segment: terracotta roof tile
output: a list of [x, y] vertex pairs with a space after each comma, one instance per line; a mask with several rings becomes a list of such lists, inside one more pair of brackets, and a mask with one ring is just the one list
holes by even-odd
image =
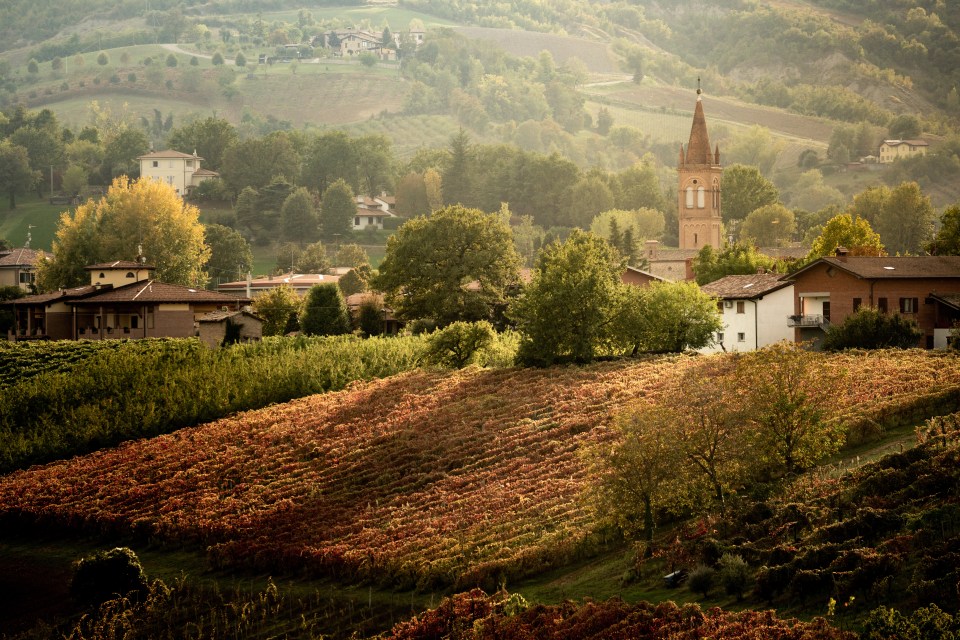
[[198, 303], [235, 304], [239, 302], [248, 302], [248, 299], [204, 289], [198, 289], [150, 280], [104, 290], [98, 294], [75, 302], [80, 305], [95, 305], [103, 303], [132, 302], [149, 304], [158, 303]]
[[825, 257], [783, 278], [794, 279], [799, 275], [821, 264], [828, 264], [861, 278], [891, 279], [914, 278], [960, 278], [960, 256], [903, 256], [891, 257], [849, 256], [845, 258], [835, 257]]
[[142, 264], [134, 261], [119, 260], [114, 262], [98, 263], [84, 267], [86, 271], [103, 270], [120, 270], [143, 269], [155, 270], [154, 266]]
[[6, 250], [0, 253], [0, 266], [35, 266], [42, 257], [52, 258], [53, 256], [45, 251], [26, 248], [15, 248], [17, 249]]
[[155, 151], [138, 157], [138, 159], [192, 159], [203, 160], [204, 158], [192, 154], [188, 154], [168, 149], [169, 150]]
[[790, 282], [782, 281], [780, 274], [749, 274], [745, 275], [732, 275], [721, 278], [702, 287], [702, 291], [716, 297], [724, 299], [754, 299], [790, 285]]

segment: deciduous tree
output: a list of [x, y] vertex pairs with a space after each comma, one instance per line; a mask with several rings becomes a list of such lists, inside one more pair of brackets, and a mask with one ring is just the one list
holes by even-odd
[[772, 204], [763, 206], [749, 213], [740, 226], [739, 232], [741, 240], [752, 239], [758, 246], [766, 247], [782, 246], [791, 239], [796, 230], [796, 224], [793, 212], [780, 204]]
[[862, 307], [844, 319], [841, 323], [833, 324], [828, 328], [822, 345], [825, 350], [835, 351], [854, 348], [867, 349], [902, 348], [902, 349], [918, 347], [922, 332], [915, 321], [905, 318], [898, 313], [888, 314], [869, 307]]
[[942, 215], [940, 221], [940, 228], [935, 236], [926, 246], [926, 250], [933, 255], [960, 255], [960, 205], [953, 205], [945, 210]]
[[79, 286], [88, 281], [85, 266], [101, 262], [136, 259], [139, 247], [149, 263], [156, 267], [155, 278], [163, 282], [201, 288], [208, 281], [204, 268], [211, 251], [204, 242], [204, 230], [199, 221], [199, 211], [195, 206], [184, 203], [172, 186], [153, 180], [131, 181], [123, 175], [114, 180], [106, 195], [97, 201], [91, 200], [62, 215], [53, 245], [53, 259], [41, 264], [38, 279], [40, 289], [48, 291], [63, 287]]
[[304, 188], [300, 187], [295, 190], [285, 199], [281, 208], [280, 216], [282, 235], [285, 240], [303, 243], [309, 243], [317, 240], [319, 232], [318, 220], [312, 195]]
[[710, 345], [722, 326], [715, 299], [701, 291], [696, 282], [655, 282], [645, 288], [627, 287], [626, 292], [628, 297], [617, 315], [616, 330], [617, 341], [633, 352], [677, 353], [690, 349], [697, 349]]
[[342, 293], [335, 283], [315, 285], [309, 290], [299, 317], [301, 331], [307, 335], [341, 335], [350, 332], [351, 328], [348, 311]]
[[405, 223], [388, 241], [386, 252], [373, 286], [387, 295], [387, 303], [401, 320], [429, 320], [441, 327], [458, 320], [495, 320], [506, 303], [509, 291], [519, 282], [519, 258], [514, 248], [509, 227], [499, 216], [460, 206], [451, 206], [439, 210], [429, 217], [418, 217]]
[[185, 125], [175, 128], [171, 131], [167, 140], [167, 147], [187, 154], [195, 152], [204, 159], [203, 167], [218, 171], [222, 166], [226, 150], [239, 139], [235, 128], [227, 121], [221, 118], [209, 117], [204, 119], [196, 120]]
[[575, 229], [565, 242], [547, 245], [538, 256], [532, 280], [523, 293], [511, 306], [510, 314], [522, 336], [517, 358], [524, 365], [547, 366], [561, 361], [590, 362], [600, 353], [608, 351], [614, 339], [613, 328], [625, 293], [620, 279], [623, 267], [620, 256], [601, 237]]
[[850, 251], [851, 255], [886, 255], [880, 235], [873, 231], [869, 223], [863, 218], [856, 217], [846, 214], [840, 214], [829, 220], [823, 228], [819, 237], [814, 241], [807, 259], [812, 260], [825, 256], [833, 255], [837, 248], [842, 246]]
[[742, 220], [753, 211], [767, 205], [772, 205], [779, 202], [779, 192], [775, 185], [761, 174], [757, 167], [735, 164], [724, 169], [721, 186], [722, 192], [722, 212], [725, 220]]
[[304, 302], [288, 284], [283, 284], [277, 287], [264, 291], [256, 295], [252, 302], [253, 309], [259, 317], [263, 319], [263, 336], [269, 336], [283, 335], [288, 332], [296, 329], [297, 317]]
[[253, 257], [251, 248], [248, 242], [235, 230], [219, 224], [210, 224], [205, 226], [205, 240], [210, 249], [210, 255], [205, 266], [206, 270], [212, 279], [219, 281], [226, 281], [239, 280], [245, 277], [252, 267], [253, 263]]
[[351, 232], [354, 218], [357, 214], [357, 207], [353, 191], [349, 185], [342, 179], [338, 179], [324, 191], [321, 202], [320, 215], [320, 227], [322, 236], [327, 239], [346, 238]]
[[40, 173], [31, 169], [28, 153], [24, 147], [13, 144], [6, 140], [0, 140], [0, 191], [7, 193], [9, 198], [9, 208], [13, 210], [16, 206], [16, 196], [23, 193], [32, 188], [40, 178]]
[[697, 284], [702, 285], [712, 282], [728, 275], [744, 275], [757, 273], [760, 269], [767, 270], [774, 269], [775, 261], [767, 256], [758, 252], [752, 243], [737, 242], [718, 251], [707, 245], [701, 249], [693, 259], [693, 267]]

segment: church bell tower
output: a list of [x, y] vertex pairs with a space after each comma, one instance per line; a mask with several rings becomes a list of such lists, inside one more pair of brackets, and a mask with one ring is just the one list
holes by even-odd
[[720, 164], [719, 146], [711, 150], [702, 103], [702, 95], [698, 78], [697, 101], [689, 141], [685, 152], [681, 143], [678, 169], [679, 185], [678, 200], [679, 248], [699, 250], [707, 244], [717, 249], [722, 248], [721, 189], [722, 168]]

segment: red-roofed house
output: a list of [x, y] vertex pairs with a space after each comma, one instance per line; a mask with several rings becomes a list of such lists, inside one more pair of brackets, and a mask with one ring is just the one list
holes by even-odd
[[27, 297], [4, 303], [14, 311], [15, 326], [7, 337], [12, 340], [37, 339], [95, 339], [170, 337], [189, 337], [197, 335], [199, 317], [213, 311], [240, 308], [248, 299], [206, 290], [159, 282], [151, 278], [153, 267], [128, 260], [87, 266], [91, 279], [90, 285]]
[[779, 274], [751, 274], [727, 276], [703, 286], [701, 291], [717, 298], [723, 329], [717, 334], [714, 344], [700, 351], [704, 353], [723, 351], [752, 351], [781, 341], [794, 339], [794, 330], [788, 326], [787, 319], [794, 308], [793, 283], [783, 281]]
[[946, 319], [938, 316], [935, 299], [960, 293], [960, 256], [878, 257], [840, 255], [822, 258], [783, 278], [794, 283], [794, 311], [789, 320], [797, 341], [822, 339], [825, 329], [832, 323], [839, 323], [862, 306], [874, 307], [884, 312], [895, 313], [916, 321], [923, 333], [918, 346], [929, 348], [945, 346], [950, 326], [944, 326]]
[[36, 266], [41, 258], [52, 258], [52, 255], [44, 251], [27, 248], [12, 249], [0, 251], [0, 287], [7, 286], [16, 286], [25, 291], [30, 291], [36, 277]]

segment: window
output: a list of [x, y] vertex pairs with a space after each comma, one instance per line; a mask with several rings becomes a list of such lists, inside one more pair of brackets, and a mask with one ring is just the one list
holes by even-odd
[[135, 329], [140, 328], [138, 327], [139, 323], [139, 316], [133, 314], [130, 318], [130, 328]]
[[360, 225], [360, 217], [355, 217], [354, 220], [354, 225], [355, 227], [359, 227]]
[[743, 301], [737, 301], [736, 306], [737, 314], [744, 314], [745, 312], [745, 302]]
[[128, 278], [135, 278], [135, 274], [131, 271], [129, 273], [128, 271], [125, 277]]
[[856, 312], [861, 308], [862, 304], [862, 299], [860, 298], [853, 298], [853, 312]]
[[104, 272], [100, 272], [99, 274], [99, 278], [105, 278], [105, 274]]
[[152, 162], [152, 167], [157, 168], [159, 167], [159, 161], [155, 160], [153, 161]]
[[692, 185], [691, 187], [687, 187], [686, 192], [686, 201], [685, 206], [689, 209], [694, 207], [694, 191]]
[[744, 332], [740, 332], [737, 334], [738, 338], [738, 342], [745, 342], [745, 334]]
[[712, 195], [713, 207], [715, 209], [720, 209], [720, 185], [718, 180], [714, 178], [713, 185]]
[[822, 305], [822, 314], [825, 321], [829, 322], [831, 318], [831, 310], [829, 301], [824, 301]]
[[879, 311], [885, 313], [888, 311], [888, 307], [887, 298], [883, 297], [877, 299], [877, 307]]
[[918, 298], [900, 298], [899, 301], [900, 309], [900, 313], [918, 313]]
[[24, 284], [31, 284], [35, 282], [35, 273], [27, 271], [21, 271], [19, 274], [19, 283]]
[[187, 160], [186, 162], [186, 166], [192, 168], [193, 166], [193, 160]]
[[718, 299], [717, 302], [717, 306], [718, 310], [722, 315], [724, 307], [724, 303], [723, 301]]
[[697, 208], [701, 208], [701, 209], [705, 207], [705, 191], [704, 187], [700, 186], [697, 190]]
[[717, 337], [716, 340], [718, 344], [722, 344], [724, 338], [724, 334], [722, 333], [717, 333]]

